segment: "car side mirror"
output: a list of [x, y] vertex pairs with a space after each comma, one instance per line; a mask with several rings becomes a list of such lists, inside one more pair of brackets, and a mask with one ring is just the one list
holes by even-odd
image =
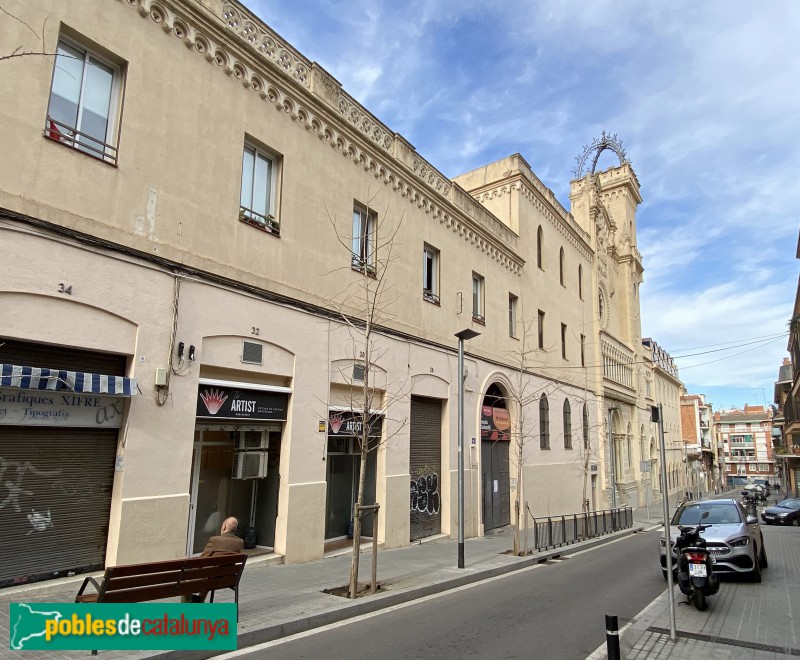
[[755, 516], [748, 515], [746, 519], [746, 522], [748, 525], [753, 524], [757, 524], [759, 519]]

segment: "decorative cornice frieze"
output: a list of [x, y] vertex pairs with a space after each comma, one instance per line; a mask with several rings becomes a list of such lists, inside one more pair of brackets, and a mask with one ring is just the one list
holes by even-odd
[[[411, 182], [395, 168], [368, 151], [344, 131], [338, 128], [299, 94], [292, 94], [268, 71], [255, 69], [229, 45], [221, 43], [212, 36], [213, 29], [201, 29], [171, 0], [119, 0], [137, 9], [142, 18], [148, 17], [165, 31], [179, 38], [185, 46], [204, 56], [207, 61], [218, 66], [228, 75], [240, 81], [244, 88], [256, 93], [271, 105], [357, 165], [362, 167], [402, 197], [427, 213], [516, 275], [520, 275], [525, 262], [487, 230], [483, 231], [448, 211], [445, 205], [426, 192], [425, 187], [447, 199], [451, 198], [453, 185], [422, 159], [415, 156], [411, 170], [418, 181]], [[309, 88], [309, 73], [314, 66], [290, 50], [272, 33], [255, 22], [229, 2], [224, 3], [224, 13], [227, 26], [262, 56], [276, 65], [305, 89]], [[359, 134], [368, 137], [370, 144], [379, 146], [387, 159], [395, 159], [392, 152], [395, 137], [348, 96], [340, 90], [338, 110], [348, 126], [355, 128]]]
[[304, 87], [310, 88], [310, 78], [311, 62], [280, 39], [278, 35], [239, 6], [224, 1], [222, 17], [227, 28], [239, 36], [261, 55], [269, 60]]

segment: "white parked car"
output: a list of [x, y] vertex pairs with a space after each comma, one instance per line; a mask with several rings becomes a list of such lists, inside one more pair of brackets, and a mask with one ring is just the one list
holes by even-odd
[[[686, 502], [677, 509], [670, 522], [670, 529], [673, 571], [677, 560], [674, 545], [679, 533], [678, 526], [695, 526], [700, 522], [702, 514], [707, 510], [709, 514], [702, 524], [711, 526], [702, 533], [707, 542], [707, 549], [715, 561], [714, 572], [720, 574], [730, 573], [749, 574], [754, 582], [761, 582], [761, 570], [768, 567], [768, 561], [763, 541], [762, 533], [757, 517], [748, 515], [741, 503], [734, 499], [714, 499]], [[659, 544], [661, 569], [665, 580], [667, 576], [666, 567], [666, 544], [662, 533]]]

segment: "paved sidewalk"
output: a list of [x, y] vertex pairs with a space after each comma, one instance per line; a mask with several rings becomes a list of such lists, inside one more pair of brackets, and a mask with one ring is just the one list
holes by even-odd
[[[465, 540], [465, 569], [457, 569], [458, 542], [444, 537], [398, 549], [380, 550], [378, 558], [379, 593], [353, 600], [327, 594], [322, 590], [344, 586], [349, 578], [350, 555], [346, 554], [304, 564], [272, 565], [257, 561], [247, 564], [240, 586], [239, 649], [283, 637], [378, 610], [526, 567], [560, 555], [629, 535], [643, 526], [634, 524], [634, 528], [522, 558], [504, 554], [513, 547], [513, 530], [509, 527], [490, 532], [485, 537]], [[72, 602], [83, 576], [0, 590], [0, 658], [20, 659], [20, 652], [9, 651], [9, 602]], [[98, 656], [106, 660], [178, 657], [179, 653], [101, 651]], [[24, 657], [54, 660], [89, 657], [89, 652], [30, 652], [24, 652]], [[371, 547], [365, 547], [362, 551], [360, 578], [369, 580]], [[231, 602], [232, 591], [217, 592], [214, 602]], [[183, 652], [179, 657], [204, 658], [214, 654]]]

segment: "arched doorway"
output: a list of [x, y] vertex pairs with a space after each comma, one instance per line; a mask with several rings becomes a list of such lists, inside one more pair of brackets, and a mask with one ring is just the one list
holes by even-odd
[[507, 404], [507, 398], [497, 384], [492, 384], [484, 396], [481, 412], [481, 466], [483, 502], [482, 515], [484, 531], [510, 524], [510, 500], [509, 451], [511, 435], [510, 413]]

